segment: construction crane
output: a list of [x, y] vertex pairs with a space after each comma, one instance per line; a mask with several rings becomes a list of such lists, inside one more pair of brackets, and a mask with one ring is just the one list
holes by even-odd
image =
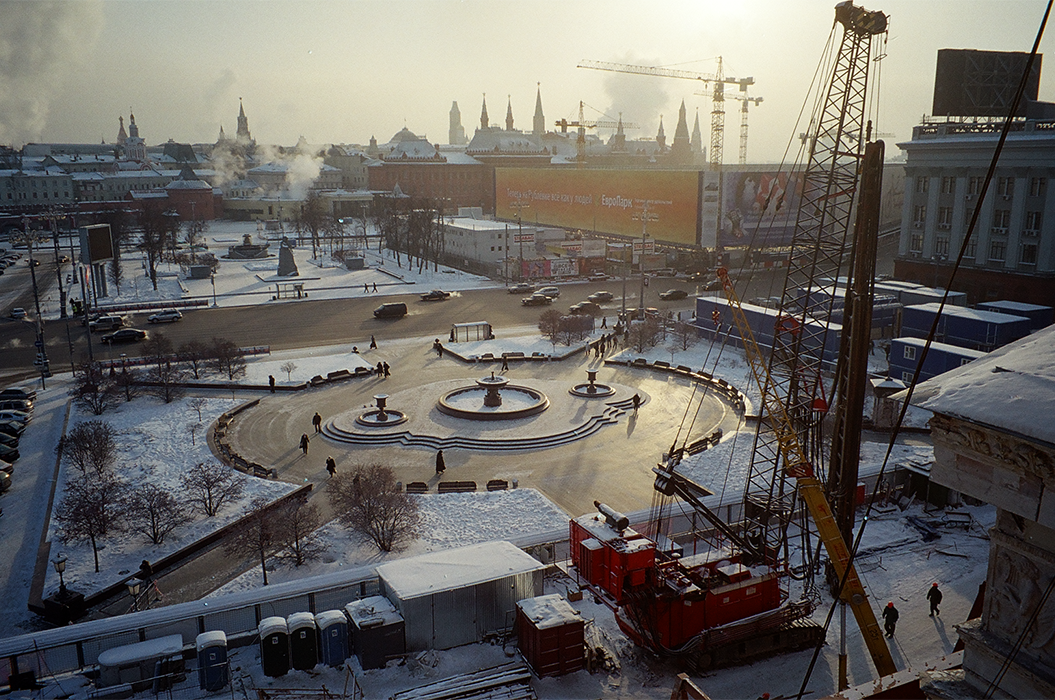
[[[738, 78], [724, 75], [722, 56], [717, 58], [717, 71], [713, 74], [704, 74], [688, 71], [609, 62], [582, 60], [577, 67], [604, 71], [701, 81], [712, 86], [711, 140], [708, 158], [711, 170], [720, 171], [723, 161], [725, 98], [725, 85], [737, 85], [740, 92], [746, 92], [748, 87], [754, 84], [754, 77]], [[742, 140], [746, 135], [746, 128], [742, 123], [741, 134]], [[741, 114], [746, 115], [746, 101]], [[741, 147], [746, 155], [746, 144]], [[746, 116], [742, 116], [742, 120], [746, 120]], [[762, 98], [756, 98], [759, 103]]]
[[584, 120], [584, 103], [580, 100], [577, 120], [569, 121], [563, 117], [554, 124], [561, 129], [561, 133], [567, 133], [568, 127], [577, 128], [577, 162], [580, 167], [585, 163], [585, 130], [594, 128], [605, 129], [637, 129], [637, 125], [633, 123], [624, 123], [621, 117], [616, 121], [606, 119], [590, 121]]
[[[741, 166], [747, 163], [748, 117], [749, 112], [748, 105], [753, 102], [756, 106], [763, 102], [763, 98], [737, 94], [736, 93], [726, 96], [741, 102], [741, 116], [739, 142], [738, 162]], [[707, 96], [709, 93], [697, 92], [694, 95], [703, 96]]]

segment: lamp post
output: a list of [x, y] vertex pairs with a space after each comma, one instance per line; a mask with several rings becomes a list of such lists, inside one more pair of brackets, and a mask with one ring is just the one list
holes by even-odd
[[216, 293], [215, 282], [215, 271], [210, 276], [212, 286], [213, 298], [213, 308], [218, 308]]
[[138, 598], [140, 590], [140, 582], [134, 578], [126, 582], [127, 589], [133, 601], [132, 611], [138, 611]]
[[522, 199], [518, 199], [515, 203], [509, 205], [516, 210], [516, 215], [518, 227], [518, 231], [517, 236], [519, 244], [519, 267], [517, 277], [519, 281], [523, 281], [523, 246], [522, 223], [522, 208], [530, 208], [530, 205], [524, 203]]
[[63, 574], [66, 568], [67, 558], [65, 555], [61, 554], [52, 561], [55, 571], [60, 575], [60, 584], [59, 595], [64, 598], [67, 594], [67, 590], [64, 581]]
[[38, 286], [35, 271], [36, 262], [33, 255], [34, 234], [30, 230], [28, 217], [23, 217], [23, 234], [27, 247], [29, 264], [35, 305], [37, 333], [35, 343], [38, 351], [37, 360], [40, 364], [41, 380], [41, 389], [46, 389], [46, 378], [51, 376], [49, 362], [47, 358], [43, 332], [43, 324], [40, 307]]
[[641, 275], [640, 298], [639, 296], [641, 318], [644, 319], [645, 301], [644, 295], [645, 285], [645, 270], [644, 263], [645, 249], [647, 238], [647, 225], [649, 221], [659, 221], [658, 215], [649, 212], [649, 203], [647, 199], [643, 205], [641, 213], [632, 217], [635, 220], [640, 220], [642, 223], [642, 246], [639, 261]]
[[60, 259], [60, 250], [58, 230], [58, 220], [60, 211], [52, 207], [48, 212], [48, 217], [50, 221], [53, 240], [56, 272], [58, 284], [60, 307], [60, 319], [64, 319], [68, 318], [66, 306], [66, 292], [63, 284], [62, 267]]

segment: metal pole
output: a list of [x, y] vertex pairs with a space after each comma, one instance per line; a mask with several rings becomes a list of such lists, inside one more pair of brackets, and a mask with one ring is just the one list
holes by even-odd
[[35, 260], [33, 254], [33, 237], [30, 232], [28, 218], [23, 218], [24, 225], [35, 305], [37, 332], [35, 344], [38, 350], [38, 358], [41, 364], [41, 388], [46, 390], [46, 377], [51, 376], [43, 334], [43, 323], [39, 299], [38, 286], [35, 274]]
[[64, 319], [68, 318], [66, 307], [66, 294], [63, 283], [62, 276], [62, 269], [60, 259], [60, 252], [58, 232], [57, 216], [52, 212], [50, 217], [54, 249], [55, 259], [56, 273], [60, 298], [60, 319]]

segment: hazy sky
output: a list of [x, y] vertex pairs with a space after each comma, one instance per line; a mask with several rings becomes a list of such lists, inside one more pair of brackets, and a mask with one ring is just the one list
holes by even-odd
[[[451, 100], [457, 100], [468, 135], [478, 126], [482, 95], [486, 92], [490, 121], [503, 124], [509, 95], [517, 127], [530, 131], [538, 82], [549, 128], [561, 117], [576, 118], [579, 100], [585, 101], [587, 120], [620, 113], [642, 126], [628, 137], [654, 137], [661, 113], [670, 140], [682, 98], [689, 109], [689, 127], [698, 108], [706, 144], [711, 103], [697, 82], [607, 73], [575, 68], [581, 59], [608, 60], [712, 73], [721, 54], [727, 76], [754, 76], [753, 94], [765, 100], [750, 111], [749, 161], [780, 161], [833, 24], [835, 0], [563, 0], [76, 0], [0, 0], [0, 143], [19, 146], [28, 141], [77, 142], [115, 141], [119, 118], [132, 110], [146, 142], [214, 142], [221, 124], [229, 135], [235, 132], [239, 97], [243, 98], [252, 133], [258, 142], [292, 145], [303, 135], [310, 143], [366, 143], [372, 134], [383, 143], [404, 126], [434, 142], [446, 143]], [[952, 48], [1029, 51], [1046, 5], [1040, 0], [878, 0], [863, 6], [889, 14], [891, 30], [881, 73], [880, 131], [888, 133], [888, 157], [930, 109], [937, 49]], [[728, 102], [725, 162], [737, 162], [738, 103]], [[1050, 71], [1042, 71], [1041, 99], [1055, 100]], [[1055, 46], [1049, 34], [1040, 50]]]

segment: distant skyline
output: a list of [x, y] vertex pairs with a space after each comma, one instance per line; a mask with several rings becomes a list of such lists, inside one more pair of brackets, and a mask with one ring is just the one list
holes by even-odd
[[[627, 138], [655, 137], [661, 113], [669, 142], [684, 98], [691, 127], [697, 109], [706, 145], [712, 104], [702, 83], [577, 69], [582, 58], [714, 73], [716, 55], [723, 55], [726, 76], [753, 76], [752, 95], [764, 101], [750, 110], [749, 162], [779, 162], [788, 144], [834, 20], [834, 0], [658, 0], [585, 0], [576, 2], [477, 0], [121, 0], [0, 0], [0, 144], [20, 146], [27, 142], [114, 142], [119, 119], [133, 112], [146, 143], [215, 141], [221, 126], [233, 137], [241, 96], [254, 138], [261, 144], [294, 145], [302, 135], [310, 144], [385, 142], [404, 126], [435, 143], [447, 143], [450, 102], [457, 100], [469, 138], [479, 124], [481, 101], [486, 92], [490, 122], [503, 124], [509, 95], [517, 128], [529, 131], [539, 83], [548, 130], [561, 118], [576, 119], [580, 99], [587, 105], [586, 119], [622, 116], [640, 125]], [[1040, 0], [879, 0], [862, 5], [890, 16], [890, 37], [882, 63], [878, 131], [888, 133], [888, 157], [901, 153], [893, 144], [910, 138], [912, 128], [930, 111], [937, 50], [944, 48], [1029, 51], [1046, 4]], [[725, 163], [737, 162], [739, 102], [726, 101]], [[1055, 101], [1055, 81], [1042, 69], [1040, 99]], [[1040, 51], [1055, 45], [1048, 32]]]

